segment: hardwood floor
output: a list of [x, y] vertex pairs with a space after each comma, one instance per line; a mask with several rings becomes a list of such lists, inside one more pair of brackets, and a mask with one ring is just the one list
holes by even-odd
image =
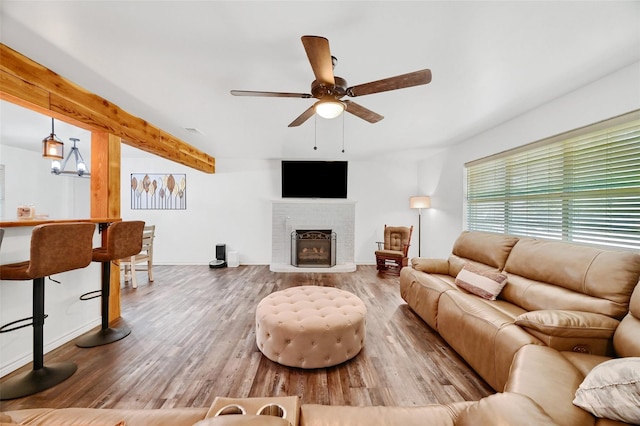
[[[78, 370], [71, 378], [51, 389], [32, 396], [0, 403], [0, 410], [42, 407], [94, 407], [117, 408], [208, 407], [216, 396], [237, 397], [299, 395], [302, 402], [338, 405], [398, 405], [409, 406], [479, 399], [493, 392], [439, 336], [411, 311], [399, 295], [399, 277], [379, 276], [374, 266], [359, 266], [356, 273], [325, 274], [319, 273], [272, 273], [267, 266], [241, 266], [237, 268], [211, 269], [207, 266], [154, 266], [155, 283], [147, 284], [142, 281], [136, 290], [126, 285], [122, 290], [122, 319], [113, 325], [128, 325], [132, 330], [131, 335], [116, 343], [84, 350], [70, 342], [46, 355], [44, 363], [71, 360], [78, 364]], [[254, 317], [256, 304], [269, 293], [298, 285], [332, 286], [352, 292], [363, 300], [368, 309], [365, 346], [359, 355], [344, 364], [329, 368], [306, 370], [281, 366], [262, 356], [255, 344]], [[18, 371], [30, 370], [30, 365]]]

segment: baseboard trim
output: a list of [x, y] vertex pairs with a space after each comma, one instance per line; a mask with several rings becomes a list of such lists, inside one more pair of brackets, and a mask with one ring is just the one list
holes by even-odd
[[[50, 342], [44, 344], [44, 353], [46, 354], [81, 335], [91, 330], [97, 326], [101, 325], [101, 318], [99, 317], [87, 324], [69, 332]], [[11, 373], [24, 366], [33, 362], [33, 353], [30, 351], [22, 355], [5, 365], [0, 370], [0, 377], [3, 377]]]
[[305, 273], [340, 273], [355, 272], [357, 268], [355, 263], [340, 264], [332, 267], [298, 267], [288, 264], [283, 264], [271, 263], [270, 266], [270, 271], [275, 272]]

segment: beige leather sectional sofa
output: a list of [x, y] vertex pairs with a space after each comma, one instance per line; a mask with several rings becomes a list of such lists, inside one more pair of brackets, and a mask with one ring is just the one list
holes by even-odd
[[[523, 426], [554, 425], [553, 420], [535, 403], [525, 396], [514, 393], [503, 393], [490, 396], [480, 401], [415, 407], [359, 407], [304, 404], [299, 407], [297, 424], [303, 426], [388, 426], [392, 425], [405, 426], [445, 426], [514, 425]], [[78, 408], [67, 408], [63, 409], [42, 409], [14, 411], [5, 413], [5, 420], [23, 425], [38, 426], [189, 426], [291, 426], [292, 422], [274, 417], [236, 414], [205, 418], [210, 409], [204, 408], [137, 409], [129, 410]], [[3, 426], [8, 426], [14, 423], [0, 423]]]
[[[402, 269], [400, 281], [401, 296], [418, 315], [444, 338], [495, 391], [527, 395], [560, 425], [616, 424], [595, 417], [572, 404], [577, 389], [585, 377], [595, 366], [613, 357], [629, 357], [636, 370], [626, 391], [636, 397], [636, 402], [640, 408], [640, 355], [640, 254], [632, 252], [608, 251], [572, 244], [478, 232], [463, 232], [457, 240], [448, 259], [412, 259], [412, 266]], [[487, 300], [455, 284], [462, 270], [470, 266], [491, 276], [499, 273], [506, 276], [507, 280], [496, 300]], [[610, 404], [623, 404], [621, 399], [613, 399]]]
[[[573, 245], [465, 231], [456, 242], [449, 259], [416, 259], [401, 272], [400, 285], [401, 294], [415, 312], [436, 331], [498, 392], [479, 401], [415, 407], [347, 407], [294, 403], [286, 420], [252, 416], [250, 408], [246, 414], [212, 417], [220, 404], [252, 405], [280, 401], [276, 398], [226, 400], [216, 400], [210, 408], [127, 410], [76, 408], [20, 410], [0, 414], [0, 422], [34, 425], [208, 425], [283, 425], [320, 426], [433, 425], [437, 426], [496, 425], [519, 425], [608, 426], [640, 423], [640, 285], [640, 253], [612, 252]], [[459, 287], [455, 278], [470, 265], [487, 276], [504, 274], [507, 280], [496, 300], [487, 300]], [[626, 418], [627, 423], [610, 418]]]

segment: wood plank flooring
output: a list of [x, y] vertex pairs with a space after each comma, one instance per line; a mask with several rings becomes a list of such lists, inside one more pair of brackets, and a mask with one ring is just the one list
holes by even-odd
[[[302, 403], [342, 405], [396, 405], [409, 406], [479, 399], [494, 392], [442, 339], [411, 311], [399, 295], [399, 277], [378, 275], [374, 266], [359, 266], [357, 272], [333, 274], [313, 273], [272, 273], [267, 266], [242, 266], [235, 268], [211, 269], [207, 266], [154, 266], [154, 283], [145, 283], [141, 272], [137, 290], [125, 285], [122, 290], [122, 318], [113, 325], [126, 325], [132, 329], [131, 335], [118, 342], [91, 349], [77, 348], [72, 341], [46, 355], [45, 363], [72, 359], [79, 369], [71, 378], [51, 389], [25, 398], [0, 402], [0, 410], [42, 407], [153, 408], [170, 407], [209, 407], [216, 396], [238, 397], [300, 395]], [[254, 308], [261, 299], [272, 292], [299, 285], [332, 286], [352, 292], [363, 300], [368, 309], [365, 346], [357, 357], [339, 366], [313, 370], [306, 370], [281, 366], [262, 356], [255, 344]], [[19, 371], [30, 370], [30, 365]]]

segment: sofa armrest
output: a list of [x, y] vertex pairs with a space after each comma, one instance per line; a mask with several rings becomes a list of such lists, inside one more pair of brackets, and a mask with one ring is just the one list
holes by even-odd
[[448, 260], [444, 259], [432, 258], [426, 258], [416, 257], [411, 259], [412, 267], [416, 270], [427, 273], [444, 274], [449, 274], [449, 264]]
[[504, 392], [491, 395], [466, 408], [460, 415], [456, 421], [455, 426], [496, 425], [510, 425], [529, 426], [546, 425], [550, 426], [558, 424], [546, 413], [542, 407], [525, 395], [514, 393]]
[[516, 318], [515, 324], [522, 327], [528, 332], [542, 341], [548, 346], [561, 351], [571, 351], [589, 353], [599, 355], [607, 355], [611, 353], [613, 335], [619, 323], [616, 319], [600, 314], [579, 311], [559, 310], [539, 310], [525, 313]]
[[537, 311], [532, 311], [522, 314], [516, 318], [515, 324], [538, 331], [551, 336], [566, 337], [578, 337], [611, 339], [620, 321], [601, 314], [577, 311], [559, 310], [539, 310]]

